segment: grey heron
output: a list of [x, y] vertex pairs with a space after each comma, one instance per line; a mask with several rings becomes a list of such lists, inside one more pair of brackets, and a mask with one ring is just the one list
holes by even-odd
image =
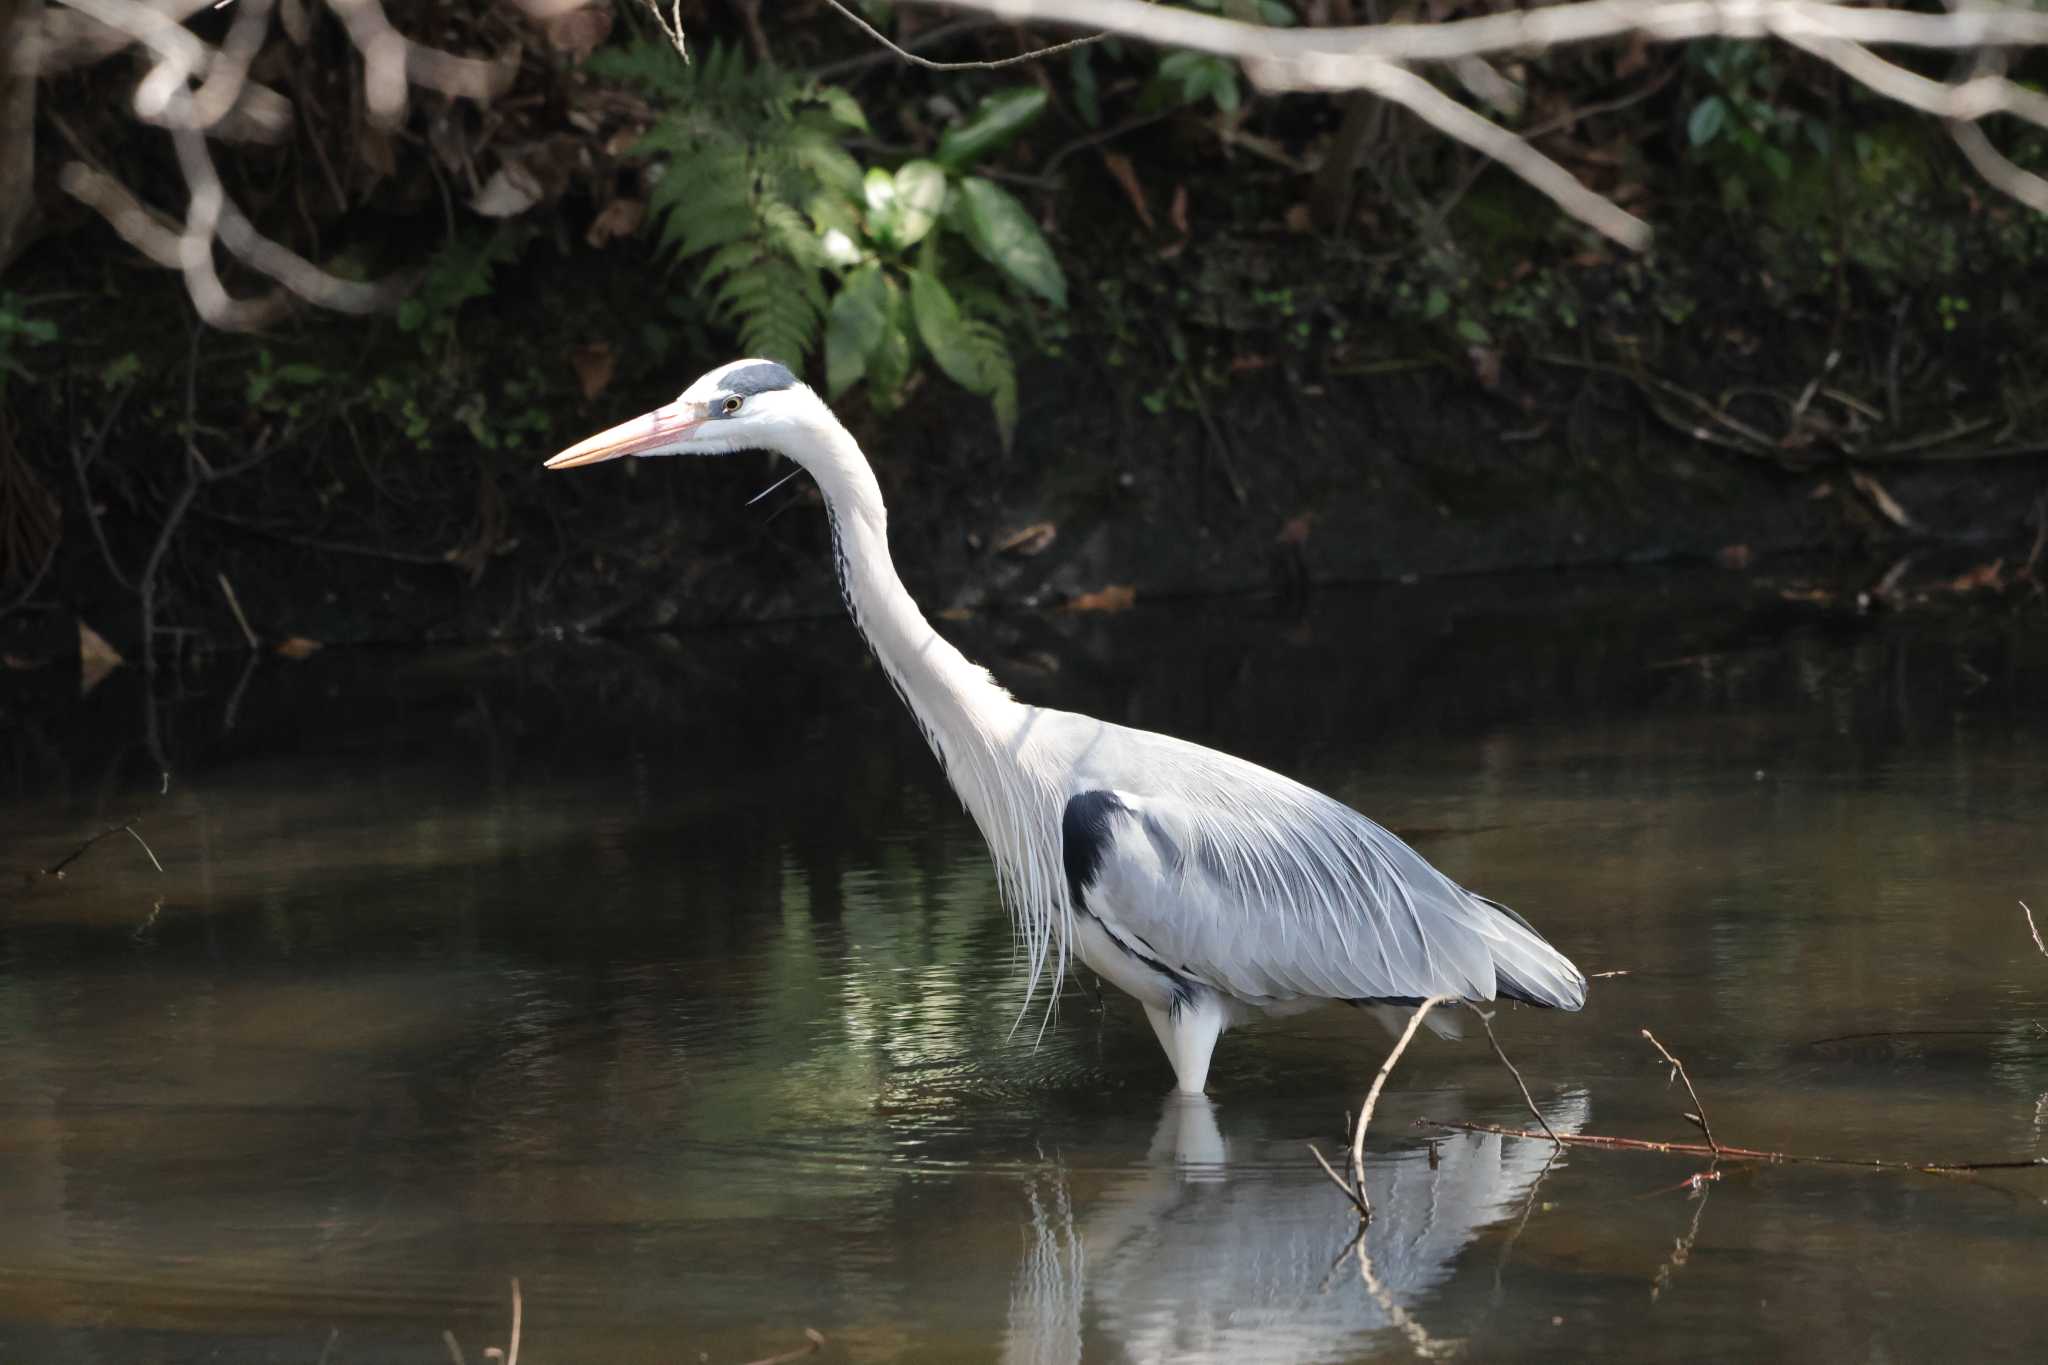
[[759, 359], [733, 362], [704, 374], [673, 402], [586, 439], [545, 462], [557, 470], [628, 456], [723, 455], [756, 449], [782, 453], [815, 480], [830, 522], [841, 591], [852, 618], [912, 714], [993, 854], [998, 884], [1027, 951], [1027, 1003], [1042, 986], [1054, 993], [1073, 958], [1140, 1001], [1185, 1093], [1203, 1092], [1215, 1042], [1228, 1027], [1261, 1015], [1293, 1013], [1327, 1001], [1396, 1006], [1440, 995], [1475, 1003], [1503, 999], [1575, 1011], [1584, 1003], [1585, 976], [1516, 912], [1458, 886], [1391, 833], [1336, 800], [1260, 766], [1187, 741], [1018, 701], [934, 630], [903, 585], [890, 558], [883, 493], [860, 447], [824, 401], [781, 363]]

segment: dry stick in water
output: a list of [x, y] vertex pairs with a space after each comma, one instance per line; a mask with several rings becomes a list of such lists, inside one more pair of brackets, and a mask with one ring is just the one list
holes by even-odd
[[2040, 950], [2044, 957], [2048, 957], [2048, 943], [2044, 943], [2041, 932], [2035, 923], [2030, 908], [2022, 900], [2020, 904], [2026, 919], [2027, 925], [2036, 947]]
[[[1866, 1169], [1947, 1173], [2048, 1168], [2048, 1157], [1989, 1161], [1917, 1161], [1829, 1156], [1754, 1149], [1724, 1145], [1714, 1148], [1702, 1143], [1672, 1142], [1594, 1134], [1561, 1134], [1555, 1139], [1564, 1146], [1634, 1151], [1780, 1164], [1826, 1165]], [[1518, 1137], [1533, 1140], [1547, 1140], [1547, 1135], [1537, 1130], [1509, 1128], [1501, 1125], [1418, 1118], [1417, 1126], [1449, 1131]]]
[[140, 845], [158, 872], [162, 873], [164, 869], [151, 848], [130, 823], [110, 826], [86, 840], [63, 859], [42, 871], [45, 877], [62, 878], [65, 869], [100, 841], [117, 833], [126, 832]]
[[1529, 1110], [1554, 1143], [1561, 1148], [1563, 1144], [1534, 1101], [1523, 1077], [1504, 1052], [1491, 1027], [1490, 1016], [1475, 1005], [1470, 1005], [1471, 1010], [1481, 1021], [1496, 1056], [1508, 1070], [1515, 1080]]
[[1364, 1182], [1363, 1149], [1364, 1138], [1380, 1094], [1393, 1068], [1405, 1050], [1429, 1010], [1450, 1000], [1449, 996], [1438, 995], [1427, 998], [1417, 1006], [1404, 1030], [1377, 1074], [1366, 1096], [1353, 1133], [1351, 1160], [1351, 1185], [1347, 1185], [1313, 1144], [1309, 1144], [1310, 1150], [1326, 1172], [1357, 1208], [1362, 1220], [1369, 1222], [1372, 1216], [1371, 1206]]
[[824, 1335], [815, 1329], [806, 1327], [803, 1331], [808, 1343], [806, 1346], [772, 1356], [749, 1362], [748, 1365], [781, 1365], [816, 1354], [827, 1343]]
[[1712, 1133], [1711, 1127], [1706, 1116], [1705, 1108], [1690, 1080], [1682, 1063], [1677, 1059], [1645, 1028], [1640, 1031], [1672, 1067], [1677, 1078], [1683, 1081], [1694, 1104], [1696, 1112], [1686, 1116], [1697, 1121], [1714, 1155], [1718, 1157], [1722, 1149]]

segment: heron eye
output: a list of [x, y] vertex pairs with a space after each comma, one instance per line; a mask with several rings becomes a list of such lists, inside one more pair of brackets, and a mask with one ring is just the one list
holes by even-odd
[[738, 396], [729, 396], [722, 401], [722, 412], [727, 415], [735, 414], [740, 411], [743, 405], [743, 399]]

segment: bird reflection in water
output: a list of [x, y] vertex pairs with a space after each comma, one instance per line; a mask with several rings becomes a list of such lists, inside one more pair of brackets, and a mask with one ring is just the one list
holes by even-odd
[[[1169, 1095], [1143, 1166], [1078, 1208], [1067, 1173], [1056, 1166], [1034, 1178], [1028, 1192], [1027, 1248], [1013, 1285], [1002, 1359], [1008, 1365], [1070, 1365], [1083, 1359], [1084, 1334], [1114, 1348], [1086, 1355], [1186, 1362], [1318, 1361], [1353, 1358], [1376, 1332], [1397, 1331], [1424, 1354], [1451, 1344], [1431, 1336], [1414, 1314], [1421, 1297], [1451, 1277], [1457, 1256], [1488, 1226], [1514, 1217], [1550, 1164], [1555, 1149], [1545, 1142], [1463, 1133], [1438, 1143], [1436, 1157], [1381, 1158], [1367, 1168], [1376, 1216], [1366, 1234], [1364, 1263], [1354, 1257], [1352, 1213], [1303, 1153], [1300, 1169], [1261, 1163], [1234, 1169], [1215, 1106], [1205, 1096]], [[1581, 1131], [1590, 1105], [1581, 1092], [1552, 1103], [1546, 1117], [1560, 1134]]]

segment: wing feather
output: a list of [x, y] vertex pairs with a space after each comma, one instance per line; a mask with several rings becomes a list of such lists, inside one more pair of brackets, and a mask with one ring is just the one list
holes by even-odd
[[1249, 1003], [1275, 1003], [1304, 998], [1398, 1001], [1442, 994], [1480, 1002], [1502, 997], [1570, 1010], [1582, 1006], [1586, 984], [1579, 970], [1513, 911], [1462, 889], [1389, 831], [1323, 794], [1258, 766], [1167, 737], [1120, 729], [1114, 743], [1098, 747], [1068, 810], [1086, 801], [1114, 806], [1090, 850], [1091, 878], [1072, 887], [1089, 913], [1176, 971]]

